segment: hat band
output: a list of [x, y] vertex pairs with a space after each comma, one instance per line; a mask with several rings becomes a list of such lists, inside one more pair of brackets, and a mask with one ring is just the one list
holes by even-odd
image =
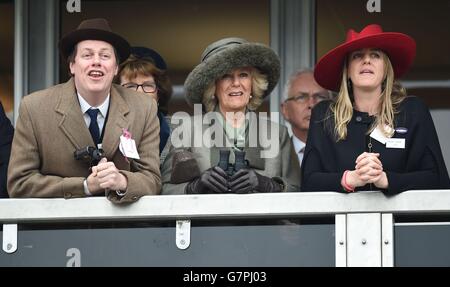
[[205, 55], [203, 57], [201, 61], [202, 62], [203, 62], [208, 58], [212, 55], [211, 54], [218, 52], [227, 48], [229, 48], [230, 45], [235, 45], [242, 44], [242, 42], [239, 42], [235, 41], [233, 42], [228, 42], [224, 45], [219, 46], [211, 50]]

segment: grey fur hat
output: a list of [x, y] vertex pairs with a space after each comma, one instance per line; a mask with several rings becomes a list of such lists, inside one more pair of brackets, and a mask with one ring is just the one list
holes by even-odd
[[280, 74], [280, 59], [270, 47], [259, 43], [251, 43], [244, 39], [238, 38], [224, 38], [209, 45], [202, 54], [201, 63], [194, 68], [188, 76], [184, 84], [185, 90], [185, 97], [189, 104], [202, 103], [202, 98], [205, 91], [210, 84], [220, 77], [236, 68], [249, 66], [254, 67], [267, 76], [268, 83], [268, 87], [263, 96], [265, 97], [269, 95], [278, 82]]

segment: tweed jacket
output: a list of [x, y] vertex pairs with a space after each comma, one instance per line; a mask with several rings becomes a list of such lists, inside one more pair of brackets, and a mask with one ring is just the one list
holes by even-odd
[[12, 140], [14, 132], [14, 129], [10, 121], [7, 117], [4, 111], [2, 104], [0, 102], [0, 198], [8, 197], [7, 189], [6, 188], [7, 170], [10, 154]]
[[[275, 123], [267, 119], [257, 119], [258, 127], [261, 127], [261, 121], [268, 129], [267, 134], [270, 135], [270, 130], [275, 128], [279, 131], [276, 135], [276, 141], [278, 141], [278, 148], [274, 157], [268, 158], [261, 157], [261, 152], [265, 150], [267, 143], [263, 144], [258, 139], [257, 146], [249, 146], [249, 133], [247, 133], [246, 138], [247, 143], [244, 149], [246, 156], [251, 168], [260, 174], [271, 178], [283, 184], [284, 191], [291, 192], [299, 191], [300, 187], [300, 166], [286, 128]], [[220, 156], [220, 147], [215, 146], [209, 147], [205, 145], [199, 147], [194, 144], [190, 147], [177, 148], [173, 143], [173, 139], [179, 137], [180, 132], [188, 133], [180, 127], [173, 129], [171, 138], [172, 142], [170, 147], [170, 151], [164, 162], [161, 170], [163, 186], [162, 194], [184, 194], [186, 186], [189, 182], [176, 184], [171, 183], [171, 177], [173, 158], [175, 153], [181, 150], [186, 150], [192, 152], [197, 162], [200, 172], [202, 172], [218, 164]], [[203, 141], [213, 138], [208, 133], [210, 125], [204, 123], [202, 133]], [[190, 134], [198, 139], [198, 135], [196, 135], [192, 125]], [[222, 135], [225, 141], [229, 144], [227, 136], [223, 133]], [[230, 162], [234, 162], [233, 152], [231, 151]], [[214, 138], [218, 138], [218, 134], [215, 134]], [[249, 129], [254, 131], [256, 127]]]
[[[34, 93], [23, 98], [21, 102], [16, 131], [13, 141], [8, 173], [8, 190], [11, 197], [66, 198], [85, 197], [83, 182], [90, 173], [89, 163], [74, 160], [74, 150], [95, 145], [83, 117], [72, 78], [68, 82]], [[103, 148], [107, 161], [113, 161], [115, 165], [128, 180], [128, 186], [124, 196], [120, 197], [114, 192], [105, 191], [108, 199], [115, 203], [132, 202], [144, 195], [159, 194], [161, 186], [159, 164], [159, 122], [157, 116], [157, 106], [156, 102], [144, 94], [132, 91], [113, 84], [110, 93], [110, 104], [106, 123], [104, 129]], [[123, 133], [123, 129], [130, 131], [140, 156], [139, 160], [125, 158], [118, 149], [120, 137]]]

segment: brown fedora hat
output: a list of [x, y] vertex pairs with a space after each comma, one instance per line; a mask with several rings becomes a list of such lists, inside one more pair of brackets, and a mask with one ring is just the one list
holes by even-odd
[[59, 47], [63, 57], [67, 59], [72, 52], [76, 44], [85, 40], [99, 40], [107, 42], [115, 48], [120, 58], [119, 63], [125, 61], [128, 57], [130, 53], [130, 45], [125, 39], [117, 34], [113, 33], [109, 24], [104, 18], [95, 18], [82, 21], [76, 30], [70, 32], [61, 39], [59, 43]]

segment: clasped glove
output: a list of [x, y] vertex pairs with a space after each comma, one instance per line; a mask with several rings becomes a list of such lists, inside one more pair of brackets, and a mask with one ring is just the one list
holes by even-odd
[[197, 178], [192, 181], [187, 185], [185, 190], [187, 194], [198, 194], [221, 193], [225, 193], [229, 192], [227, 177], [228, 177], [225, 171], [216, 165], [215, 167], [209, 169], [205, 171]]
[[229, 183], [230, 188], [233, 193], [262, 193], [281, 192], [282, 190], [281, 186], [271, 178], [261, 175], [256, 172], [252, 169], [241, 169], [230, 178]]

